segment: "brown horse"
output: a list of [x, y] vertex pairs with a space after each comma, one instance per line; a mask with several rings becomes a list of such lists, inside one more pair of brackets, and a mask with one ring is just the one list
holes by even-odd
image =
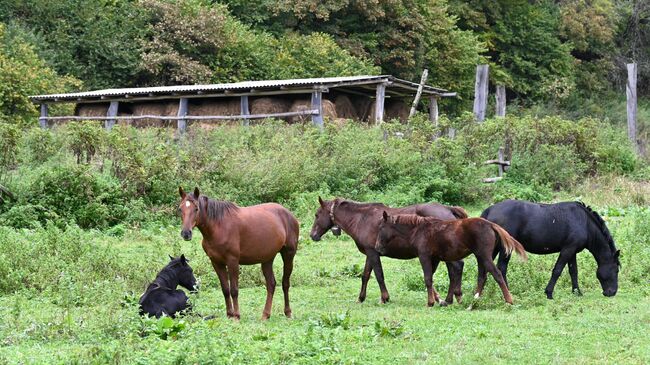
[[[320, 206], [317, 211], [315, 220], [310, 235], [314, 241], [319, 241], [328, 230], [338, 226], [352, 237], [359, 251], [366, 255], [366, 259], [358, 301], [363, 302], [366, 297], [366, 290], [371, 271], [374, 271], [381, 291], [381, 303], [389, 301], [389, 295], [384, 282], [383, 271], [380, 259], [380, 255], [375, 249], [375, 244], [382, 212], [387, 210], [393, 214], [412, 213], [424, 216], [430, 216], [446, 220], [453, 220], [467, 217], [466, 211], [459, 207], [450, 207], [434, 203], [413, 205], [401, 208], [391, 208], [381, 203], [360, 203], [338, 198], [330, 201], [324, 201], [319, 197]], [[440, 302], [441, 306], [453, 302], [453, 295], [460, 303], [462, 296], [461, 290], [463, 262], [446, 262], [449, 273], [450, 283], [448, 294], [445, 300]], [[402, 240], [396, 240], [382, 255], [392, 258], [401, 259], [411, 259], [419, 256], [411, 244]], [[436, 291], [436, 302], [440, 300]], [[431, 268], [435, 272], [437, 266], [437, 261], [436, 266]]]
[[498, 225], [481, 218], [470, 218], [451, 221], [444, 221], [431, 217], [423, 217], [411, 214], [390, 216], [387, 212], [383, 212], [383, 218], [380, 224], [376, 242], [376, 250], [381, 253], [389, 249], [391, 244], [397, 239], [401, 239], [412, 244], [418, 253], [418, 257], [422, 266], [428, 294], [428, 305], [432, 306], [434, 302], [435, 289], [432, 293], [432, 267], [440, 261], [454, 261], [462, 259], [473, 253], [477, 259], [478, 267], [478, 277], [475, 297], [478, 298], [481, 294], [487, 277], [486, 270], [490, 272], [501, 288], [506, 303], [512, 304], [512, 298], [501, 273], [494, 263], [492, 258], [494, 253], [501, 248], [509, 255], [514, 251], [525, 260], [527, 256], [522, 245]]
[[282, 285], [284, 296], [284, 314], [290, 318], [292, 313], [289, 303], [290, 276], [293, 268], [293, 260], [296, 252], [299, 233], [299, 223], [289, 210], [278, 204], [270, 203], [246, 207], [239, 207], [230, 202], [213, 200], [199, 193], [198, 187], [193, 194], [186, 194], [180, 186], [179, 193], [182, 199], [179, 208], [182, 220], [181, 236], [186, 240], [191, 240], [193, 227], [197, 227], [203, 235], [202, 246], [219, 278], [226, 305], [226, 312], [228, 317], [240, 318], [238, 299], [238, 287], [239, 265], [248, 265], [260, 263], [266, 282], [267, 296], [262, 319], [268, 319], [271, 313], [272, 301], [276, 283], [273, 271], [273, 261], [279, 251], [284, 263]]

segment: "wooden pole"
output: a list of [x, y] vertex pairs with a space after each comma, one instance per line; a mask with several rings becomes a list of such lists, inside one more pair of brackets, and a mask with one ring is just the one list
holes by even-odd
[[[180, 98], [179, 101], [179, 106], [177, 114], [178, 117], [186, 117], [188, 113], [188, 99], [186, 98]], [[185, 133], [187, 125], [187, 120], [185, 119], [178, 119], [177, 122], [177, 129], [179, 133], [180, 134], [181, 134]]]
[[627, 115], [628, 137], [634, 145], [638, 153], [639, 147], [637, 140], [637, 91], [636, 87], [637, 75], [637, 67], [636, 63], [627, 64], [628, 80], [626, 87], [627, 103]]
[[488, 90], [488, 72], [489, 65], [478, 65], [476, 71], [475, 91], [475, 95], [473, 111], [475, 118], [478, 122], [482, 122], [485, 118], [486, 108], [487, 104]]
[[386, 83], [381, 83], [377, 85], [376, 91], [375, 110], [375, 124], [381, 124], [383, 121], [384, 107], [385, 93]]
[[503, 147], [499, 147], [498, 152], [498, 158], [497, 156], [499, 163], [497, 164], [498, 166], [498, 177], [503, 177], [504, 169], [504, 164], [503, 166], [504, 158], [504, 149]]
[[495, 97], [496, 101], [496, 116], [499, 117], [505, 117], [506, 111], [506, 93], [505, 86], [503, 85], [497, 85], [496, 88], [496, 93]]
[[316, 90], [312, 92], [311, 99], [311, 106], [312, 110], [318, 110], [318, 114], [312, 114], [312, 120], [313, 124], [318, 126], [322, 131], [324, 124], [323, 120], [322, 105], [322, 90]]
[[426, 83], [426, 82], [428, 75], [428, 69], [424, 69], [424, 70], [421, 77], [420, 83], [417, 90], [415, 98], [414, 98], [412, 106], [410, 110], [409, 117], [413, 117], [416, 111], [416, 108], [421, 96], [423, 88]]
[[[248, 95], [242, 95], [240, 98], [240, 109], [241, 115], [250, 115]], [[243, 120], [243, 125], [248, 127], [249, 123], [249, 119], [247, 118]]]
[[[118, 101], [111, 101], [106, 115], [108, 117], [113, 117], [117, 116], [119, 103]], [[105, 129], [110, 131], [114, 125], [116, 121], [115, 119], [107, 119], [105, 122]]]
[[41, 104], [40, 107], [40, 113], [39, 124], [41, 128], [46, 129], [47, 127], [48, 108], [48, 104]]
[[437, 97], [433, 96], [429, 96], [429, 119], [432, 123], [433, 125], [437, 127], [438, 126], [439, 112], [438, 105], [438, 101]]

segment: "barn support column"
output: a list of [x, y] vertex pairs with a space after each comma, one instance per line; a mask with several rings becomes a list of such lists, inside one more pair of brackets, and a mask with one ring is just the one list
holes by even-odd
[[432, 123], [433, 125], [437, 127], [438, 125], [439, 112], [438, 105], [438, 100], [436, 96], [430, 96], [429, 99], [429, 119]]
[[[250, 115], [249, 104], [249, 100], [248, 95], [242, 95], [240, 98], [240, 114], [243, 115]], [[248, 120], [247, 118], [243, 120], [243, 125], [248, 127], [249, 123], [249, 118]]]
[[495, 97], [496, 103], [496, 117], [505, 117], [506, 113], [506, 94], [505, 85], [496, 85], [496, 93]]
[[375, 124], [380, 124], [383, 122], [384, 110], [385, 91], [386, 87], [386, 83], [381, 83], [377, 85], [376, 91], [375, 110]]
[[483, 122], [485, 118], [488, 94], [488, 79], [489, 67], [486, 63], [486, 65], [478, 65], [476, 70], [475, 93], [475, 97], [474, 102], [473, 111], [476, 121]]
[[[188, 99], [186, 98], [180, 98], [179, 101], [179, 105], [177, 115], [179, 117], [186, 117], [188, 113]], [[187, 120], [185, 119], [178, 119], [177, 122], [177, 128], [179, 135], [181, 135], [186, 132], [187, 124]]]
[[46, 129], [47, 127], [48, 108], [47, 104], [44, 103], [40, 105], [40, 111], [39, 124], [41, 128]]
[[[111, 101], [106, 115], [108, 117], [113, 117], [117, 116], [119, 103], [118, 101]], [[115, 119], [107, 119], [105, 122], [105, 129], [109, 131], [111, 130], [114, 125], [116, 121]]]
[[323, 119], [322, 102], [322, 90], [314, 90], [311, 95], [311, 110], [318, 110], [318, 114], [312, 114], [312, 123], [317, 126], [322, 130], [324, 125]]

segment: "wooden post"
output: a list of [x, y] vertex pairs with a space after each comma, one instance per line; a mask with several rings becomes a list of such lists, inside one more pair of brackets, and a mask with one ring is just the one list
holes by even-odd
[[314, 90], [311, 95], [311, 106], [312, 110], [317, 109], [319, 114], [312, 114], [312, 120], [313, 124], [318, 126], [322, 131], [324, 123], [323, 121], [322, 104], [322, 90]]
[[[111, 101], [106, 115], [108, 117], [113, 117], [117, 116], [119, 103], [118, 101]], [[105, 122], [105, 129], [110, 131], [114, 125], [116, 120], [114, 119], [107, 119]]]
[[413, 101], [413, 103], [411, 109], [410, 108], [409, 118], [413, 117], [416, 111], [416, 108], [418, 103], [421, 96], [422, 91], [427, 79], [428, 75], [428, 69], [424, 69], [424, 70], [422, 74], [420, 83], [418, 87], [416, 95]]
[[505, 86], [503, 85], [497, 85], [496, 88], [496, 93], [495, 97], [496, 103], [496, 116], [499, 117], [505, 117], [506, 111], [506, 93]]
[[485, 118], [486, 108], [487, 104], [488, 90], [488, 65], [478, 65], [476, 71], [475, 92], [475, 96], [473, 110], [475, 117], [478, 122], [482, 122]]
[[627, 64], [628, 80], [626, 87], [627, 103], [627, 117], [628, 137], [632, 142], [638, 153], [639, 147], [637, 140], [637, 128], [636, 124], [637, 120], [637, 91], [636, 87], [637, 75], [637, 67], [636, 63]]
[[[179, 105], [177, 115], [179, 117], [186, 117], [188, 113], [188, 99], [186, 98], [180, 98], [179, 101]], [[177, 122], [177, 129], [179, 134], [181, 134], [185, 133], [187, 125], [187, 120], [185, 119], [178, 119]]]
[[47, 104], [44, 103], [40, 105], [40, 112], [39, 123], [41, 128], [46, 129], [47, 127], [48, 108]]
[[429, 119], [432, 123], [434, 126], [438, 126], [438, 122], [439, 114], [437, 97], [435, 96], [430, 96], [429, 99], [430, 103], [429, 104]]
[[375, 110], [375, 124], [380, 124], [383, 122], [384, 106], [386, 83], [381, 83], [377, 85], [376, 91]]
[[[240, 114], [243, 115], [250, 115], [248, 95], [242, 95], [240, 98]], [[249, 119], [245, 119], [244, 118], [243, 123], [244, 127], [249, 125]]]
[[503, 147], [499, 147], [498, 152], [498, 158], [497, 156], [499, 163], [497, 164], [498, 168], [498, 177], [502, 178], [503, 177], [504, 169], [504, 164], [503, 166], [504, 158], [504, 149]]

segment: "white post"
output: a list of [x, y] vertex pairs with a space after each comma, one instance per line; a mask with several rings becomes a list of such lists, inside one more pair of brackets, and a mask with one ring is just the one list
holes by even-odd
[[312, 114], [312, 120], [313, 124], [318, 126], [322, 131], [324, 125], [322, 107], [322, 90], [314, 90], [311, 95], [311, 110], [317, 109], [319, 114], [315, 114], [317, 115]]
[[487, 102], [488, 92], [488, 65], [478, 65], [476, 70], [475, 93], [473, 112], [477, 121], [482, 122], [485, 118]]
[[375, 112], [375, 124], [379, 124], [383, 122], [384, 106], [385, 93], [386, 85], [385, 83], [378, 84], [376, 89]]
[[[188, 99], [186, 98], [180, 98], [179, 101], [179, 106], [177, 114], [178, 117], [183, 117], [187, 116], [188, 110]], [[187, 120], [185, 119], [178, 119], [177, 124], [177, 129], [179, 133], [180, 134], [181, 134], [185, 133], [187, 125]]]
[[428, 75], [428, 69], [424, 69], [423, 73], [422, 74], [420, 84], [419, 84], [415, 98], [414, 98], [412, 106], [410, 110], [409, 117], [413, 117], [416, 111], [416, 108], [422, 93], [423, 88], [426, 82]]
[[[119, 103], [118, 101], [111, 101], [106, 115], [108, 117], [113, 117], [117, 116]], [[105, 129], [110, 131], [114, 125], [116, 121], [115, 119], [107, 119], [105, 122]]]
[[[244, 95], [240, 97], [240, 107], [241, 115], [250, 115], [248, 95]], [[249, 119], [244, 119], [243, 123], [244, 127], [249, 125]]]
[[40, 127], [44, 129], [47, 128], [48, 107], [48, 105], [44, 103], [40, 105], [40, 114], [39, 121]]
[[495, 97], [496, 103], [496, 116], [499, 117], [505, 117], [506, 111], [506, 93], [505, 86], [503, 85], [497, 85], [496, 88], [496, 93]]
[[626, 87], [627, 103], [627, 114], [628, 136], [637, 151], [639, 150], [637, 139], [637, 128], [636, 124], [637, 120], [637, 91], [636, 87], [637, 75], [637, 67], [636, 63], [627, 64], [628, 80]]

